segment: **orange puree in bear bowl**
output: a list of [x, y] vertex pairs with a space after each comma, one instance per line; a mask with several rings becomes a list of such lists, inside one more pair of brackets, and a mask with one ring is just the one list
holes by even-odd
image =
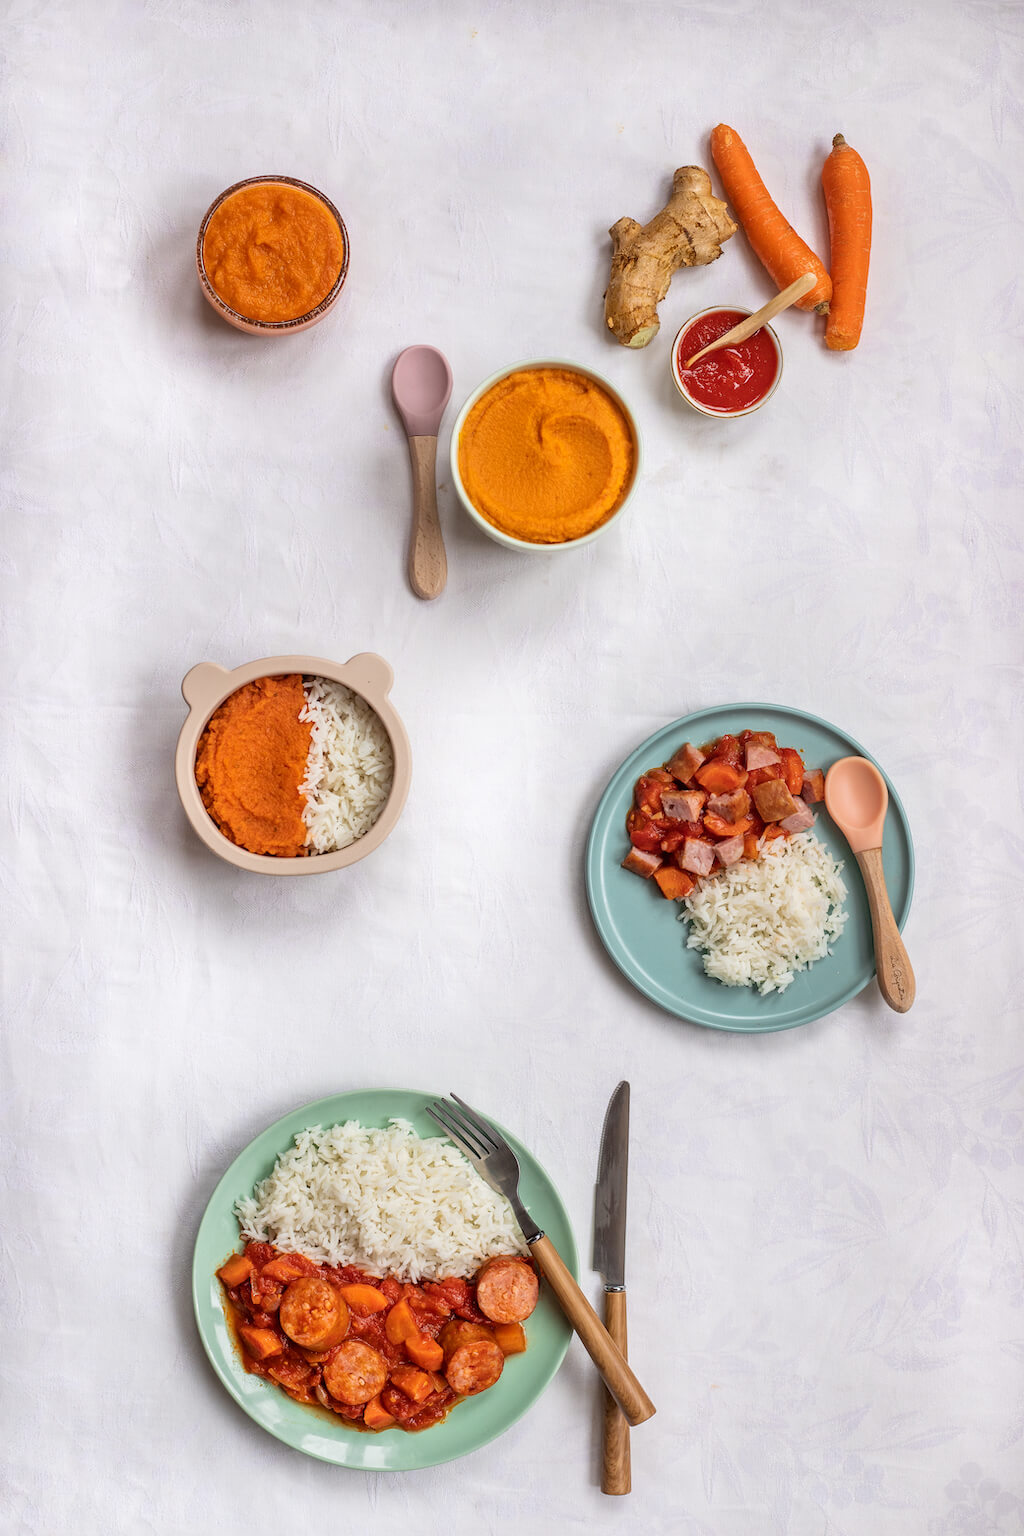
[[344, 282], [348, 264], [348, 236], [338, 210], [321, 192], [305, 183], [286, 177], [257, 177], [235, 184], [217, 198], [203, 219], [197, 243], [197, 269], [205, 297], [224, 319], [239, 329], [258, 334], [302, 330], [318, 322], [332, 306]]

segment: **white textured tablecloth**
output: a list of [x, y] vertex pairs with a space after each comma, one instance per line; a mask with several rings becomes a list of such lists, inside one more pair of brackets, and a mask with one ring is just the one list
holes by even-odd
[[[1004, 1536], [1024, 1524], [1024, 1129], [1019, 900], [1022, 10], [1006, 3], [620, 5], [161, 3], [10, 0], [4, 22], [3, 796], [12, 824], [3, 855], [2, 1529], [22, 1533], [369, 1531], [385, 1536], [608, 1530], [693, 1536]], [[591, 1189], [606, 1098], [624, 1074], [632, 1083], [631, 1354], [661, 1411], [633, 1436], [634, 1494], [616, 1502], [598, 1493], [596, 1380], [579, 1345], [535, 1410], [492, 1447], [435, 1472], [362, 1476], [304, 1459], [255, 1428], [213, 1379], [193, 1328], [187, 1276], [196, 1223], [224, 1166], [261, 1127], [306, 1099], [360, 1085], [454, 1087], [513, 1126], [556, 1176], [589, 1259]], [[651, 729], [693, 708], [741, 698], [781, 701], [837, 721], [882, 760], [905, 801], [917, 842], [918, 888], [906, 935], [919, 980], [916, 1008], [900, 1019], [870, 990], [831, 1018], [784, 1035], [737, 1039], [677, 1023], [633, 993], [602, 953], [585, 910], [581, 853], [595, 801], [614, 767]], [[876, 215], [868, 323], [854, 356], [828, 355], [810, 318], [782, 316], [786, 377], [768, 409], [735, 425], [700, 420], [676, 402], [666, 363], [675, 327], [709, 302], [763, 303], [772, 288], [738, 235], [718, 264], [675, 277], [656, 344], [634, 356], [602, 334], [610, 223], [652, 216], [677, 164], [708, 162], [707, 132], [720, 119], [739, 128], [786, 214], [826, 249], [818, 174], [833, 132], [842, 130], [871, 167]], [[187, 668], [297, 650], [343, 658], [368, 648], [387, 656], [415, 754], [412, 797], [391, 841], [352, 872], [305, 881], [249, 877], [211, 857], [183, 821], [170, 770]], [[438, 604], [418, 603], [403, 581], [410, 475], [388, 388], [394, 355], [416, 340], [437, 343], [453, 363], [456, 406], [487, 373], [518, 358], [557, 353], [604, 370], [633, 402], [647, 443], [644, 481], [622, 526], [579, 554], [518, 558], [476, 534], [439, 473], [451, 582]], [[353, 241], [350, 279], [333, 316], [313, 332], [269, 344], [233, 333], [201, 302], [192, 262], [197, 221], [224, 185], [262, 171], [304, 176], [337, 200]]]

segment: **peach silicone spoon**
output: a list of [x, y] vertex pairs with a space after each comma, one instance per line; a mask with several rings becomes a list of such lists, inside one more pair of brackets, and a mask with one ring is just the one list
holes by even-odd
[[883, 828], [888, 804], [887, 786], [879, 770], [864, 758], [852, 756], [834, 762], [825, 777], [825, 804], [830, 816], [843, 832], [861, 870], [870, 908], [878, 984], [884, 1000], [895, 1011], [905, 1013], [913, 1004], [916, 992], [914, 973], [893, 914], [885, 882], [882, 859]]
[[452, 390], [452, 374], [448, 362], [440, 351], [429, 345], [415, 345], [404, 350], [395, 362], [392, 375], [392, 395], [408, 437], [413, 476], [413, 523], [408, 565], [410, 583], [416, 595], [424, 599], [436, 598], [444, 589], [447, 577], [446, 553], [437, 510], [435, 467], [438, 430]]

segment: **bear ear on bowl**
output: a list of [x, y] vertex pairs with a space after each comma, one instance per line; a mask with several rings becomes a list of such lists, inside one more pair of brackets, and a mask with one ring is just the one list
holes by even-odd
[[215, 701], [223, 691], [224, 680], [229, 675], [227, 669], [217, 664], [206, 662], [193, 666], [182, 681], [181, 688], [183, 697], [191, 709], [201, 708], [205, 703]]
[[340, 670], [344, 673], [345, 684], [370, 701], [387, 698], [395, 679], [393, 670], [385, 659], [376, 653], [360, 653], [348, 660]]

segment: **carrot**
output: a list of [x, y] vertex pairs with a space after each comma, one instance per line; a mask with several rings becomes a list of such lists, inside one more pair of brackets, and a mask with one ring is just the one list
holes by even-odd
[[390, 1304], [383, 1292], [368, 1284], [354, 1283], [341, 1286], [340, 1291], [350, 1309], [359, 1316], [370, 1315], [387, 1309]]
[[869, 175], [861, 156], [847, 144], [842, 134], [836, 134], [822, 172], [822, 184], [829, 221], [833, 294], [825, 335], [826, 346], [833, 350], [853, 350], [858, 344], [863, 323], [872, 232], [872, 206]]
[[504, 1356], [525, 1352], [527, 1345], [525, 1332], [521, 1324], [517, 1322], [498, 1324], [494, 1326], [494, 1336]]
[[233, 1254], [217, 1272], [218, 1276], [228, 1289], [238, 1287], [252, 1274], [254, 1266], [250, 1260], [243, 1254]]
[[741, 138], [732, 128], [720, 123], [711, 133], [710, 146], [728, 201], [739, 218], [752, 248], [780, 290], [807, 272], [814, 272], [818, 278], [816, 286], [796, 303], [799, 308], [826, 314], [832, 291], [832, 281], [823, 263], [791, 227], [769, 195]]
[[444, 1357], [442, 1347], [426, 1334], [419, 1334], [404, 1341], [406, 1351], [414, 1364], [429, 1372], [438, 1369], [443, 1363]]
[[695, 776], [702, 788], [712, 794], [724, 794], [743, 786], [748, 778], [745, 771], [719, 758], [712, 758], [699, 768]]
[[389, 1427], [397, 1421], [383, 1406], [379, 1394], [366, 1404], [363, 1413], [363, 1421], [368, 1429], [379, 1430]]
[[718, 838], [728, 838], [738, 835], [745, 835], [753, 830], [754, 822], [749, 816], [735, 823], [729, 823], [712, 813], [706, 813], [704, 817], [704, 825], [707, 831]]
[[403, 1297], [388, 1312], [385, 1324], [385, 1330], [388, 1340], [394, 1344], [399, 1344], [418, 1335], [420, 1331], [407, 1301]]
[[655, 872], [654, 878], [665, 898], [671, 900], [681, 900], [690, 895], [694, 887], [694, 882], [687, 873], [672, 867], [664, 867]]

